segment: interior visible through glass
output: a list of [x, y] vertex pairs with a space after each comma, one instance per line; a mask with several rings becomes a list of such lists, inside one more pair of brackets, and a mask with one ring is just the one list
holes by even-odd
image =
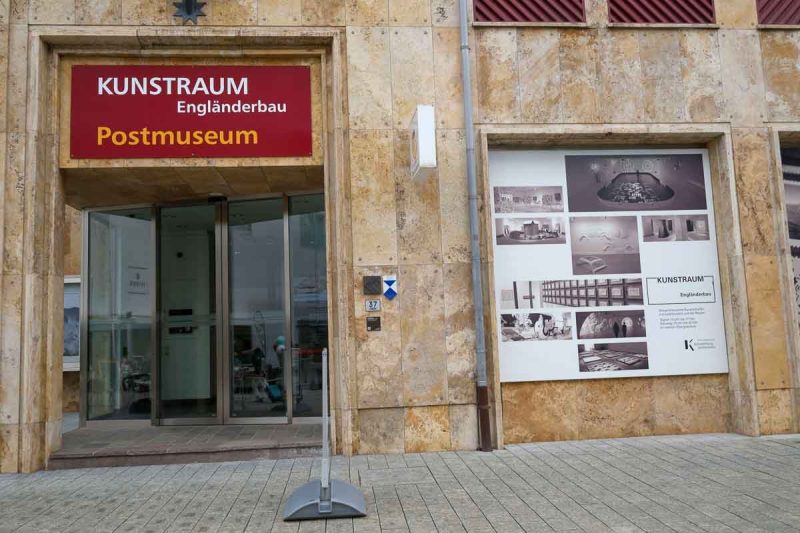
[[292, 356], [293, 380], [293, 417], [322, 416], [322, 351], [328, 343], [327, 287], [324, 198], [323, 194], [289, 196], [289, 252], [290, 256]]
[[286, 416], [285, 359], [285, 288], [283, 198], [229, 203], [228, 241], [229, 255], [231, 381], [230, 388], [230, 417], [265, 417]]
[[161, 332], [160, 345], [160, 418], [216, 417], [217, 413], [216, 334], [216, 272], [215, 231], [216, 206], [210, 204], [163, 208], [160, 213], [160, 244], [159, 248]]
[[93, 212], [88, 215], [88, 274], [83, 282], [88, 283], [87, 401], [86, 414], [88, 420], [150, 418], [151, 409], [151, 391], [150, 364], [152, 356], [152, 276], [154, 264], [150, 209], [132, 209], [106, 212]]

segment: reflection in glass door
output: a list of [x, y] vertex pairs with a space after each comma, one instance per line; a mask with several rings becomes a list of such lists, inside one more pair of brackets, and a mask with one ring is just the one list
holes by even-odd
[[216, 257], [216, 206], [211, 204], [164, 208], [160, 210], [159, 283], [161, 325], [160, 340], [159, 390], [160, 418], [165, 419], [196, 418], [213, 418], [217, 416], [217, 371], [216, 326], [217, 322]]
[[151, 410], [151, 382], [152, 332], [154, 248], [151, 229], [152, 213], [150, 208], [89, 212], [85, 220], [85, 243], [87, 247], [85, 273], [85, 337], [79, 347], [83, 351], [82, 386], [83, 397], [81, 403], [84, 420], [133, 419], [149, 419]]
[[292, 417], [320, 417], [322, 413], [322, 351], [328, 344], [327, 288], [324, 200], [323, 194], [296, 195], [288, 198], [288, 221], [291, 297], [291, 341], [293, 396]]
[[286, 312], [284, 199], [280, 198], [260, 200], [233, 202], [228, 205], [228, 246], [229, 349], [228, 410], [232, 421], [241, 421], [245, 418], [287, 417], [286, 364]]

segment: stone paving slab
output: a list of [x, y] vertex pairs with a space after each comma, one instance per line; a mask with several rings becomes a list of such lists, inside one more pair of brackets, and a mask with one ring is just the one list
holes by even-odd
[[309, 458], [76, 469], [0, 476], [0, 533], [9, 532], [349, 532], [599, 532], [800, 532], [800, 435], [754, 438], [735, 435], [696, 435], [513, 445], [493, 453], [461, 452], [333, 457], [331, 476], [356, 483], [365, 493], [369, 515], [364, 519], [286, 523], [281, 520], [284, 502], [293, 489], [318, 474], [319, 461]]

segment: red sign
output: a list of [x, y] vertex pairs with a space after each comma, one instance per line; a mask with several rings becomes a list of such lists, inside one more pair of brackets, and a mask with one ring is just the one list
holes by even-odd
[[74, 159], [229, 157], [306, 157], [312, 154], [311, 83], [309, 66], [243, 66], [77, 65], [72, 67], [70, 155]]

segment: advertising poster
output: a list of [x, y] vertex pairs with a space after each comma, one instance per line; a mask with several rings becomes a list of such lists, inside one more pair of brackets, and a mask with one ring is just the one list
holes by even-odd
[[506, 382], [721, 373], [728, 370], [708, 156], [705, 150], [663, 150], [569, 151], [559, 150], [499, 150], [490, 152], [489, 166], [494, 236], [494, 274], [501, 381]]

